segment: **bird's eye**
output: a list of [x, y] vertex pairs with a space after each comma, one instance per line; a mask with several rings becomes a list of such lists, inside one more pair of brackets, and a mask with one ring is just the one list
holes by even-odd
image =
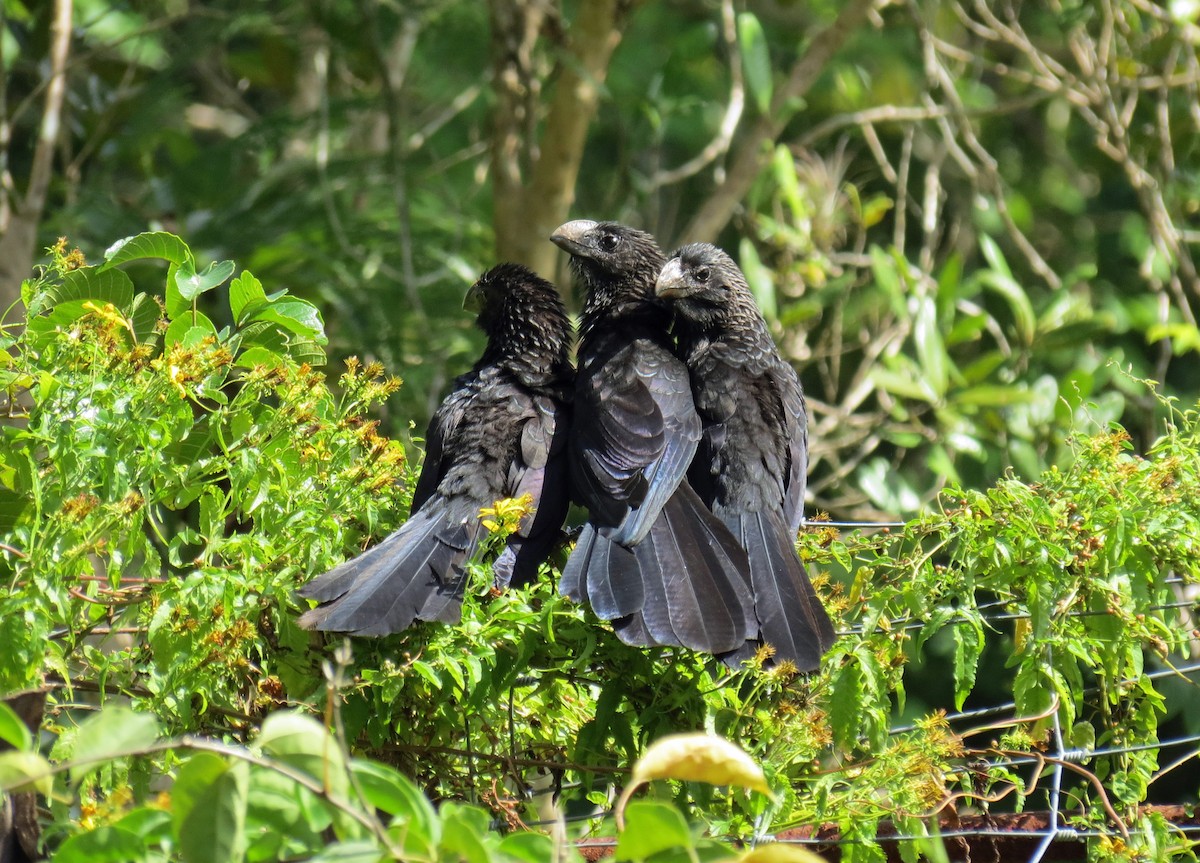
[[707, 267], [699, 267], [694, 272], [694, 276], [697, 281], [703, 283], [707, 283], [710, 278], [710, 269]]
[[620, 237], [614, 234], [606, 234], [601, 237], [599, 244], [602, 250], [606, 252], [611, 252], [616, 250], [620, 243]]

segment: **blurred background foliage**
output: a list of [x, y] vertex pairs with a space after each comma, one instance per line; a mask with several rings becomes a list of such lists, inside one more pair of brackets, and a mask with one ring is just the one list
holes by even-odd
[[95, 260], [113, 237], [161, 228], [185, 235], [201, 259], [236, 259], [270, 283], [319, 304], [328, 324], [332, 354], [378, 359], [409, 384], [382, 410], [393, 434], [422, 427], [449, 380], [467, 365], [480, 343], [459, 306], [465, 285], [499, 257], [524, 260], [567, 287], [566, 271], [545, 235], [567, 216], [621, 219], [653, 230], [666, 247], [693, 239], [716, 240], [739, 258], [784, 348], [802, 372], [814, 415], [810, 510], [851, 517], [910, 516], [948, 480], [979, 486], [1013, 468], [1028, 478], [1067, 457], [1063, 432], [1084, 411], [1098, 424], [1122, 419], [1145, 446], [1158, 429], [1154, 404], [1122, 382], [1117, 367], [1163, 382], [1166, 395], [1200, 389], [1195, 307], [1200, 299], [1193, 253], [1200, 238], [1200, 109], [1196, 3], [1142, 0], [893, 2], [552, 2], [186, 2], [182, 0], [5, 0], [0, 149], [0, 288], [9, 303], [39, 252], [65, 234]]
[[[813, 416], [809, 511], [853, 519], [905, 519], [926, 510], [947, 482], [982, 491], [1070, 468], [1082, 447], [1072, 436], [1121, 422], [1142, 454], [1164, 433], [1165, 404], [1140, 379], [1160, 381], [1156, 394], [1193, 406], [1200, 391], [1200, 290], [1194, 257], [1200, 238], [1200, 2], [1140, 0], [693, 0], [541, 0], [309, 0], [302, 2], [147, 0], [4, 0], [0, 20], [0, 306], [9, 307], [44, 250], [65, 235], [96, 264], [115, 238], [159, 229], [185, 236], [200, 265], [234, 259], [268, 286], [314, 303], [325, 318], [331, 397], [309, 369], [245, 416], [297, 401], [357, 403], [335, 372], [350, 354], [406, 382], [388, 399], [365, 399], [385, 432], [408, 442], [482, 345], [460, 303], [473, 277], [500, 258], [526, 262], [571, 291], [561, 256], [544, 238], [567, 217], [614, 218], [653, 230], [665, 248], [696, 239], [718, 242], [739, 260], [783, 350], [801, 372]], [[490, 599], [464, 627], [419, 632], [412, 642], [436, 660], [422, 692], [393, 665], [395, 642], [370, 646], [345, 719], [378, 746], [394, 732], [395, 685], [419, 705], [464, 685], [451, 679], [481, 630], [507, 670], [506, 650], [542, 666], [589, 662], [571, 651], [599, 637], [604, 674], [564, 678], [530, 696], [534, 718], [572, 685], [589, 694], [569, 725], [535, 732], [569, 737], [603, 706], [612, 728], [658, 732], [657, 722], [696, 724], [701, 660], [671, 657], [678, 687], [665, 685], [661, 659], [626, 649], [547, 592], [538, 605], [567, 635], [547, 643], [542, 625], [507, 633], [508, 599]], [[349, 506], [316, 501], [294, 471], [278, 481], [260, 539], [319, 537], [308, 557], [232, 544], [268, 562], [270, 591], [247, 569], [245, 592], [265, 622], [257, 632], [234, 632], [244, 681], [222, 666], [167, 665], [175, 686], [137, 696], [190, 724], [175, 695], [201, 687], [241, 733], [248, 715], [310, 694], [319, 681], [314, 647], [292, 626], [291, 587], [398, 523], [404, 488], [343, 488]], [[916, 649], [872, 660], [903, 664], [909, 717], [971, 691], [968, 708], [1012, 700], [1015, 634], [988, 629], [971, 689], [956, 681], [970, 668], [960, 623]], [[918, 532], [842, 562], [824, 596], [837, 606], [847, 591], [903, 585], [912, 571], [894, 544], [915, 543], [911, 558], [929, 564]], [[198, 576], [166, 586], [206, 629], [179, 632], [179, 654], [204, 659], [189, 641], [231, 629], [244, 608], [203, 591], [242, 589]], [[596, 722], [573, 741], [577, 758], [634, 754], [641, 741]], [[1146, 734], [1198, 733], [1195, 685], [1180, 677], [1161, 726]], [[786, 719], [811, 708], [766, 683], [752, 694], [794, 735], [825, 726]], [[239, 534], [258, 492], [207, 512], [215, 533]], [[162, 265], [133, 260], [123, 267], [139, 289], [163, 295]], [[889, 703], [894, 669], [878, 676], [876, 697], [840, 699], [842, 715]], [[192, 572], [195, 530], [159, 552], [176, 572]], [[503, 736], [501, 700], [475, 715], [469, 735]], [[235, 324], [232, 306], [212, 292], [197, 301], [216, 329]], [[444, 747], [457, 701], [430, 719], [429, 741]], [[931, 569], [911, 626], [944, 599]], [[280, 420], [281, 452], [304, 452], [303, 427]], [[328, 522], [297, 533], [283, 520], [292, 505]], [[36, 654], [49, 636], [32, 628], [18, 633]], [[452, 749], [424, 765], [451, 777]], [[30, 465], [46, 456], [41, 439], [29, 443]], [[849, 679], [851, 666], [828, 664], [826, 676]], [[1180, 627], [1170, 648], [1196, 651]], [[863, 712], [877, 734], [888, 716]], [[397, 752], [403, 767], [417, 770], [413, 753]], [[1007, 515], [1030, 505], [1014, 492]], [[997, 580], [1014, 568], [998, 556]]]

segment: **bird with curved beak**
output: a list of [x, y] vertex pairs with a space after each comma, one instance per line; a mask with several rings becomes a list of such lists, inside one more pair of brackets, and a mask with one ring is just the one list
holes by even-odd
[[684, 478], [702, 432], [684, 366], [675, 355], [669, 331], [670, 315], [653, 296], [653, 284], [665, 260], [652, 235], [618, 223], [575, 220], [558, 227], [550, 239], [571, 255], [570, 266], [585, 293], [581, 319], [573, 430], [569, 450], [573, 498], [589, 509], [589, 518], [563, 573], [560, 590], [573, 601], [589, 601], [597, 615], [612, 622], [619, 637], [632, 645], [680, 645], [714, 654], [732, 650], [757, 634], [748, 586], [748, 562], [733, 536], [702, 502]]
[[[704, 430], [687, 475], [696, 492], [730, 530], [748, 554], [756, 619], [764, 642], [774, 648], [776, 661], [787, 660], [803, 671], [816, 669], [834, 637], [833, 627], [796, 554], [795, 541], [802, 518], [807, 468], [807, 415], [802, 389], [795, 371], [780, 356], [741, 270], [725, 252], [709, 244], [690, 244], [674, 252], [656, 279], [655, 293], [672, 305], [680, 355], [688, 368], [694, 402]], [[755, 645], [748, 643], [730, 659], [749, 658]]]

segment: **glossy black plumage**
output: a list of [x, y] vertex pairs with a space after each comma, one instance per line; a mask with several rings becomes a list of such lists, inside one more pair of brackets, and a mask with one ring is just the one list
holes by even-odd
[[306, 628], [366, 635], [383, 635], [404, 630], [416, 620], [458, 621], [460, 616], [465, 565], [488, 532], [480, 522], [479, 511], [500, 499], [530, 494], [536, 507], [493, 564], [497, 586], [531, 581], [558, 537], [570, 501], [566, 448], [573, 372], [570, 365], [571, 325], [555, 287], [518, 264], [502, 264], [485, 273], [466, 295], [478, 310], [477, 324], [487, 335], [487, 348], [472, 370], [455, 380], [452, 391], [435, 413], [426, 434], [426, 457], [414, 494], [411, 518], [380, 544], [312, 581], [298, 592], [322, 603], [299, 618]]
[[612, 620], [620, 638], [636, 645], [671, 644], [714, 653], [732, 650], [757, 634], [748, 587], [748, 560], [735, 539], [684, 479], [702, 433], [685, 367], [674, 354], [668, 329], [669, 315], [653, 296], [654, 282], [664, 259], [651, 235], [617, 224], [578, 220], [559, 227], [551, 239], [571, 255], [571, 268], [587, 293], [582, 314], [570, 456], [573, 497], [589, 510], [590, 518], [563, 573], [560, 590], [575, 601], [589, 601], [599, 617]]
[[[656, 294], [672, 304], [679, 350], [687, 366], [696, 407], [703, 423], [703, 435], [687, 475], [692, 485], [748, 552], [756, 615], [762, 640], [774, 647], [776, 660], [789, 660], [801, 670], [814, 670], [835, 637], [831, 624], [795, 552], [795, 538], [801, 522], [807, 467], [807, 419], [802, 389], [794, 370], [780, 357], [741, 271], [728, 255], [710, 244], [692, 244], [675, 251], [656, 280]], [[735, 653], [733, 660], [750, 655], [752, 644]]]

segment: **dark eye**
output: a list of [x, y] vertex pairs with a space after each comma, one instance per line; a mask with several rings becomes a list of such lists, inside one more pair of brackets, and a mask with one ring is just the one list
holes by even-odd
[[694, 272], [694, 278], [701, 283], [707, 283], [710, 278], [710, 269], [705, 266], [697, 268]]
[[606, 252], [611, 252], [616, 250], [620, 243], [620, 237], [614, 234], [605, 234], [600, 239], [599, 244], [602, 250]]

